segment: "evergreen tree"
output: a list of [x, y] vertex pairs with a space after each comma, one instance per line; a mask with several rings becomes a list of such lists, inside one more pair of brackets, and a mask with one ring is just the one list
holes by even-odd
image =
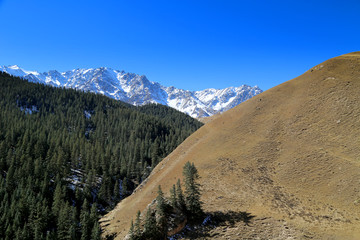
[[85, 199], [84, 203], [83, 203], [80, 215], [81, 234], [81, 240], [86, 240], [90, 238], [91, 224], [89, 211], [88, 207], [89, 208], [87, 200]]
[[98, 222], [97, 220], [94, 224], [91, 234], [91, 240], [100, 240], [101, 238], [101, 234], [100, 227]]
[[77, 233], [78, 229], [78, 222], [77, 215], [77, 211], [75, 207], [71, 207], [71, 225], [69, 231], [71, 238], [72, 239], [78, 239]]
[[134, 225], [133, 220], [131, 220], [131, 224], [128, 235], [129, 235], [130, 240], [135, 240], [136, 239], [135, 236]]
[[158, 195], [156, 199], [157, 205], [157, 223], [159, 227], [159, 230], [161, 234], [161, 237], [166, 237], [168, 228], [167, 223], [166, 204], [163, 192], [162, 191], [160, 184], [158, 187]]
[[190, 164], [190, 162], [187, 162], [184, 166], [183, 170], [183, 174], [185, 183], [185, 197], [188, 214], [190, 220], [196, 220], [201, 217], [202, 217], [203, 213], [202, 206], [201, 208], [202, 203], [200, 200], [200, 185], [195, 181], [199, 179], [199, 175], [194, 163]]
[[152, 240], [156, 240], [159, 239], [159, 232], [158, 228], [156, 224], [156, 219], [155, 215], [151, 209], [149, 207], [146, 214], [146, 215], [144, 227], [144, 234], [143, 232], [144, 239]]
[[90, 222], [94, 223], [97, 222], [98, 222], [98, 213], [97, 206], [96, 202], [92, 204], [90, 212]]
[[180, 179], [178, 179], [176, 188], [177, 202], [177, 207], [181, 212], [185, 213], [187, 212], [185, 199], [184, 198], [183, 191], [182, 191]]
[[140, 239], [142, 234], [141, 225], [141, 217], [140, 219], [141, 212], [139, 211], [138, 210], [137, 215], [135, 220], [134, 229], [134, 237], [135, 235], [136, 239]]
[[122, 199], [126, 197], [127, 195], [128, 197], [128, 181], [126, 177], [125, 176], [122, 182], [121, 197]]
[[120, 187], [118, 179], [116, 179], [113, 192], [113, 198], [116, 203], [120, 200]]
[[14, 234], [11, 224], [10, 226], [10, 223], [6, 229], [5, 236], [5, 240], [9, 240], [14, 238], [13, 234]]
[[170, 202], [171, 206], [175, 209], [177, 208], [177, 197], [175, 184], [173, 184], [172, 188], [170, 190]]
[[57, 225], [57, 239], [60, 240], [68, 240], [72, 239], [71, 226], [72, 228], [71, 215], [71, 210], [70, 206], [66, 203], [67, 204], [64, 204], [59, 213], [59, 215]]
[[52, 212], [56, 217], [59, 216], [59, 213], [63, 204], [64, 193], [63, 195], [62, 191], [62, 187], [60, 181], [59, 181], [56, 186], [54, 194], [52, 208]]

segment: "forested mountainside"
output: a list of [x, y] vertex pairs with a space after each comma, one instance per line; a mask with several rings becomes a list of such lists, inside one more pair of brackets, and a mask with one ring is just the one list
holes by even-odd
[[83, 92], [71, 89], [57, 88], [28, 82], [1, 72], [0, 75], [0, 239], [100, 239], [98, 216], [113, 208], [116, 203], [131, 193], [135, 187], [146, 178], [159, 161], [177, 147], [186, 137], [203, 125], [194, 119], [176, 110], [160, 105], [149, 105], [137, 107], [97, 94]]

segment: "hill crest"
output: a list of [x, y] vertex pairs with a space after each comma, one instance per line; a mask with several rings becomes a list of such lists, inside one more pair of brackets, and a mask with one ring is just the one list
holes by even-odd
[[[276, 239], [294, 238], [299, 239], [359, 239], [360, 235], [360, 151], [359, 147], [360, 141], [360, 98], [358, 94], [360, 90], [360, 52], [355, 52], [331, 59], [310, 69], [302, 75], [258, 95], [221, 115], [198, 130], [157, 166], [145, 184], [132, 195], [120, 203], [115, 209], [101, 220], [106, 233], [116, 232], [119, 240], [127, 233], [130, 219], [135, 216], [136, 210], [142, 210], [155, 198], [157, 185], [161, 185], [163, 189], [169, 189], [181, 175], [181, 167], [186, 161], [194, 162], [199, 171], [203, 193], [202, 199], [206, 212], [246, 211], [255, 216], [252, 230], [241, 223], [235, 225], [236, 229], [229, 226], [225, 230], [219, 226], [212, 231], [214, 239], [232, 238], [241, 239], [238, 235], [265, 238], [270, 236]], [[268, 232], [263, 231], [265, 225]]]

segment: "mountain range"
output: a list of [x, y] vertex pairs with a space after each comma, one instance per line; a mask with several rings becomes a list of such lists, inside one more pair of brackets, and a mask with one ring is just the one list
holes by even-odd
[[26, 79], [32, 82], [45, 84], [57, 87], [71, 88], [103, 94], [103, 95], [132, 104], [137, 106], [152, 103], [156, 103], [169, 106], [196, 118], [206, 117], [226, 111], [262, 92], [262, 90], [257, 86], [252, 87], [248, 85], [243, 85], [239, 87], [230, 87], [223, 89], [215, 89], [211, 88], [200, 91], [192, 91], [180, 89], [172, 86], [168, 87], [162, 85], [156, 82], [149, 81], [146, 76], [133, 73], [128, 73], [124, 71], [114, 70], [106, 67], [85, 69], [76, 69], [64, 72], [59, 72], [55, 70], [42, 73], [35, 71], [28, 71], [23, 69], [16, 65], [9, 66], [0, 66], [0, 70], [9, 74]]

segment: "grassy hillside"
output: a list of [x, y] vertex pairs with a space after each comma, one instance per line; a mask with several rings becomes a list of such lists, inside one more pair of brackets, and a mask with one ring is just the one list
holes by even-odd
[[188, 116], [170, 108], [158, 105], [136, 107], [99, 95], [68, 89], [55, 88], [39, 84], [30, 83], [0, 72], [0, 239], [98, 239], [100, 231], [98, 221], [98, 213], [102, 214], [112, 209], [117, 202], [129, 195], [149, 174], [154, 167], [179, 144], [202, 124]]
[[[233, 220], [225, 221], [202, 236], [214, 239], [360, 239], [360, 113], [360, 51], [331, 59], [314, 67], [299, 77], [271, 89], [245, 102], [216, 118], [194, 133], [156, 167], [146, 183], [139, 187], [135, 193], [121, 203], [101, 220], [106, 234], [116, 233], [119, 240], [127, 233], [130, 224], [129, 219], [133, 218], [138, 210], [143, 211], [150, 202], [155, 198], [157, 186], [161, 185], [163, 189], [169, 189], [181, 175], [181, 168], [186, 161], [194, 162], [199, 171], [203, 194], [204, 209], [207, 213], [220, 214]], [[255, 217], [247, 224], [240, 220], [241, 211]]]

